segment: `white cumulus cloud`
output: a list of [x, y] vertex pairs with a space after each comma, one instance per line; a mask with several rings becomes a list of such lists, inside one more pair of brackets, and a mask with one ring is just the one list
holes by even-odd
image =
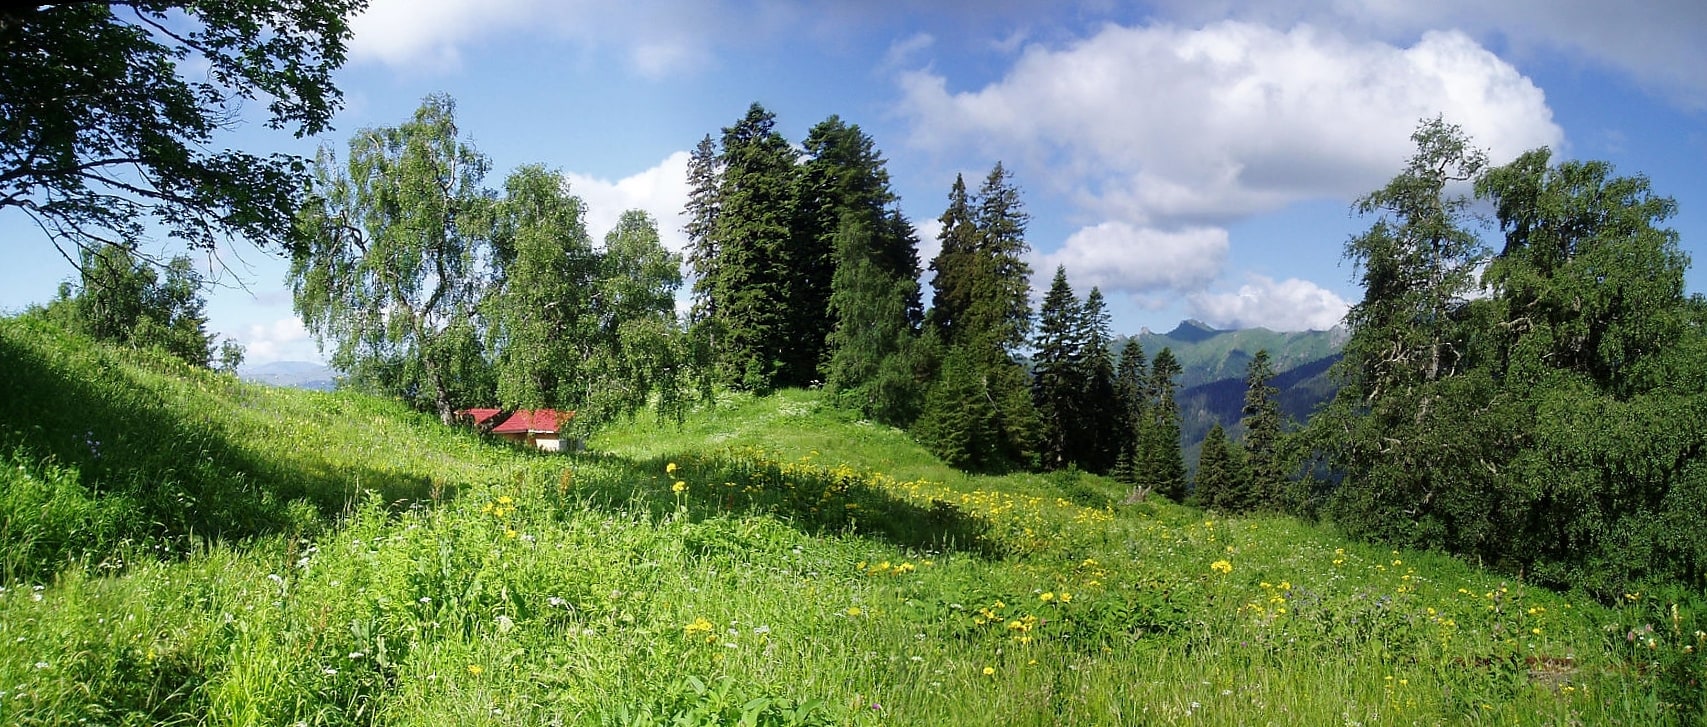
[[245, 365], [252, 365], [283, 361], [321, 361], [322, 357], [309, 333], [299, 318], [289, 317], [262, 324], [250, 324], [243, 335], [233, 337], [245, 347]]
[[1078, 230], [1056, 251], [1034, 256], [1034, 288], [1045, 289], [1057, 266], [1065, 266], [1075, 285], [1083, 288], [1098, 287], [1106, 294], [1123, 293], [1139, 296], [1152, 296], [1167, 292], [1183, 293], [1200, 289], [1218, 276], [1225, 262], [1229, 244], [1226, 230], [1214, 227], [1193, 227], [1175, 231], [1166, 231], [1136, 226], [1122, 221], [1110, 221]]
[[1283, 31], [1244, 22], [1224, 21], [1201, 28], [1108, 26], [1093, 36], [1057, 49], [1031, 45], [1004, 77], [978, 90], [950, 92], [947, 79], [928, 69], [901, 74], [902, 112], [912, 121], [912, 143], [937, 150], [970, 145], [985, 155], [1015, 159], [1046, 179], [1056, 191], [1075, 196], [1089, 214], [1141, 224], [1215, 223], [1272, 210], [1299, 199], [1356, 195], [1388, 179], [1411, 151], [1409, 136], [1421, 119], [1442, 115], [1461, 126], [1498, 159], [1563, 140], [1541, 90], [1511, 66], [1460, 32], [1430, 32], [1409, 48], [1352, 39], [1306, 25]]
[[624, 211], [640, 209], [649, 213], [657, 220], [661, 240], [668, 249], [678, 252], [686, 251], [687, 239], [682, 229], [686, 221], [683, 212], [689, 193], [686, 177], [690, 153], [678, 150], [653, 167], [616, 181], [610, 181], [572, 172], [565, 174], [571, 193], [581, 198], [587, 205], [587, 230], [595, 243], [602, 243], [606, 234], [615, 227]]
[[1276, 331], [1327, 330], [1340, 324], [1351, 304], [1333, 292], [1323, 288], [1310, 281], [1293, 278], [1277, 281], [1265, 276], [1252, 274], [1236, 292], [1220, 293], [1199, 292], [1188, 295], [1188, 304], [1193, 316], [1219, 328], [1238, 328], [1261, 327]]

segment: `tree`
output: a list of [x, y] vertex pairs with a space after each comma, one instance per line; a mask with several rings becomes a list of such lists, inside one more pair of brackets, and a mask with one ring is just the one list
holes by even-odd
[[978, 191], [975, 219], [976, 231], [973, 266], [975, 276], [970, 286], [972, 296], [967, 309], [967, 328], [986, 333], [1011, 356], [1027, 342], [1031, 329], [1030, 288], [1029, 281], [1031, 270], [1024, 257], [1031, 250], [1024, 236], [1029, 219], [1009, 172], [998, 161]]
[[1200, 507], [1231, 513], [1241, 512], [1251, 508], [1250, 489], [1244, 481], [1244, 475], [1234, 446], [1228, 439], [1222, 426], [1217, 421], [1206, 435], [1200, 454], [1191, 501]]
[[1164, 347], [1156, 356], [1151, 366], [1149, 392], [1152, 397], [1146, 408], [1148, 412], [1139, 434], [1138, 453], [1135, 464], [1135, 476], [1139, 484], [1178, 502], [1183, 502], [1186, 495], [1185, 469], [1180, 441], [1180, 415], [1175, 399], [1176, 379], [1182, 371], [1170, 348]]
[[448, 424], [457, 408], [478, 403], [490, 394], [467, 389], [484, 360], [474, 316], [483, 291], [479, 263], [489, 252], [491, 195], [480, 186], [491, 163], [457, 136], [453, 101], [445, 96], [429, 96], [410, 120], [398, 126], [361, 130], [348, 143], [348, 159], [341, 168], [329, 146], [322, 148], [315, 165], [315, 181], [296, 223], [305, 243], [294, 250], [289, 276], [297, 310], [322, 346], [333, 344], [332, 364], [374, 387], [436, 413]]
[[830, 355], [825, 367], [825, 384], [834, 395], [867, 416], [894, 425], [904, 426], [911, 423], [921, 402], [922, 385], [917, 376], [918, 345], [909, 314], [910, 300], [918, 300], [916, 276], [899, 277], [889, 268], [868, 215], [850, 212], [844, 219], [836, 238], [836, 265], [828, 311], [836, 323], [828, 338]]
[[599, 324], [592, 311], [592, 287], [599, 274], [599, 264], [584, 226], [584, 203], [567, 193], [564, 177], [535, 164], [517, 168], [505, 182], [505, 197], [494, 206], [493, 254], [496, 278], [486, 292], [483, 311], [489, 322], [490, 349], [496, 352], [497, 400], [506, 409], [558, 408], [572, 411], [583, 407], [586, 379], [583, 366], [593, 355]]
[[1077, 439], [1085, 433], [1082, 426], [1082, 380], [1083, 370], [1082, 309], [1069, 284], [1064, 267], [1058, 267], [1050, 287], [1041, 304], [1032, 360], [1032, 396], [1042, 427], [1042, 465], [1048, 469], [1060, 469], [1069, 465]]
[[705, 246], [706, 307], [714, 313], [722, 334], [718, 346], [721, 378], [727, 385], [761, 391], [780, 386], [807, 384], [815, 374], [816, 360], [810, 370], [803, 370], [794, 335], [803, 318], [820, 319], [824, 314], [823, 306], [811, 311], [798, 307], [813, 296], [797, 288], [817, 284], [817, 277], [794, 275], [809, 255], [798, 249], [794, 229], [797, 165], [795, 151], [775, 129], [775, 115], [755, 102], [741, 120], [723, 130], [713, 228]]
[[[939, 286], [933, 299], [944, 307], [929, 314], [936, 336], [945, 348], [944, 378], [948, 373], [948, 361], [952, 359], [977, 386], [955, 386], [953, 395], [974, 395], [985, 400], [973, 410], [995, 417], [983, 426], [991, 431], [998, 445], [979, 453], [994, 452], [995, 460], [974, 460], [974, 467], [989, 469], [1033, 465], [1042, 426], [1033, 402], [1029, 375], [1014, 358], [1031, 331], [1029, 267], [1023, 259], [1029, 248], [1024, 236], [1027, 217], [1008, 173], [998, 162], [973, 201], [966, 196], [963, 180], [957, 177], [944, 216], [943, 249], [932, 265]], [[947, 393], [935, 392], [928, 396], [922, 418], [935, 422], [967, 410], [971, 402], [952, 402]], [[915, 432], [927, 446], [942, 452], [946, 445], [931, 438], [939, 428], [928, 427]]]
[[1245, 484], [1253, 490], [1247, 499], [1252, 506], [1278, 509], [1283, 505], [1281, 488], [1286, 475], [1280, 456], [1280, 439], [1282, 435], [1282, 416], [1277, 399], [1279, 391], [1270, 383], [1274, 375], [1268, 352], [1265, 348], [1257, 352], [1247, 367], [1246, 392], [1241, 412], [1241, 426], [1245, 431], [1243, 443], [1249, 478]]
[[939, 255], [931, 261], [933, 297], [927, 321], [944, 345], [953, 345], [968, 325], [967, 317], [973, 297], [972, 287], [978, 276], [975, 264], [978, 233], [963, 176], [957, 174], [949, 195], [949, 203], [939, 219]]
[[149, 220], [163, 226], [167, 234], [196, 248], [213, 249], [222, 238], [246, 239], [262, 247], [289, 247], [303, 178], [303, 161], [286, 155], [258, 156], [236, 151], [211, 151], [218, 134], [239, 124], [242, 103], [266, 98], [269, 128], [294, 130], [298, 137], [324, 132], [342, 99], [330, 76], [344, 60], [349, 18], [366, 6], [364, 0], [286, 0], [187, 2], [122, 0], [93, 3], [12, 4], [0, 12], [0, 102], [6, 121], [0, 131], [0, 209], [15, 208], [30, 216], [64, 253], [69, 247], [93, 252], [108, 243], [133, 250], [146, 238]]
[[708, 375], [706, 363], [693, 349], [692, 340], [676, 321], [675, 294], [682, 284], [680, 256], [664, 248], [654, 218], [641, 210], [629, 210], [606, 237], [593, 288], [594, 345], [576, 406], [588, 415], [576, 417], [582, 425], [590, 426], [617, 416], [631, 416], [654, 400], [657, 419], [681, 421], [691, 401], [689, 394], [697, 377]]
[[[1486, 258], [1485, 248], [1471, 227], [1470, 198], [1449, 187], [1471, 181], [1486, 168], [1486, 155], [1474, 148], [1461, 129], [1437, 119], [1424, 122], [1413, 136], [1418, 149], [1398, 176], [1354, 205], [1356, 212], [1378, 216], [1368, 231], [1347, 242], [1346, 254], [1361, 272], [1366, 297], [1347, 313], [1350, 336], [1336, 369], [1340, 387], [1332, 403], [1312, 422], [1326, 443], [1333, 465], [1345, 475], [1330, 504], [1333, 517], [1352, 532], [1410, 545], [1440, 545], [1449, 530], [1472, 539], [1494, 537], [1496, 532], [1468, 521], [1459, 524], [1431, 514], [1449, 486], [1489, 492], [1491, 473], [1480, 462], [1501, 459], [1485, 449], [1503, 441], [1485, 430], [1496, 418], [1484, 406], [1496, 399], [1488, 373], [1472, 371], [1473, 310], [1468, 303], [1477, 289], [1476, 272]], [[1465, 502], [1452, 508], [1466, 512], [1486, 507]]]
[[1127, 339], [1122, 348], [1115, 374], [1115, 398], [1118, 418], [1114, 434], [1119, 446], [1114, 474], [1117, 480], [1127, 484], [1136, 484], [1140, 438], [1146, 418], [1149, 399], [1148, 362], [1138, 338], [1135, 336]]
[[1081, 361], [1079, 443], [1074, 458], [1084, 470], [1102, 474], [1110, 472], [1116, 466], [1125, 438], [1122, 433], [1124, 414], [1116, 387], [1116, 372], [1110, 349], [1111, 340], [1110, 321], [1103, 294], [1094, 286], [1087, 295], [1082, 310], [1080, 338], [1084, 341]]
[[160, 269], [139, 259], [123, 246], [106, 244], [82, 250], [79, 263], [80, 281], [78, 286], [62, 285], [58, 299], [50, 307], [49, 316], [97, 340], [139, 348], [157, 348], [195, 366], [208, 367], [212, 354], [212, 339], [206, 331], [205, 301], [201, 294], [202, 280], [188, 257], [177, 256]]

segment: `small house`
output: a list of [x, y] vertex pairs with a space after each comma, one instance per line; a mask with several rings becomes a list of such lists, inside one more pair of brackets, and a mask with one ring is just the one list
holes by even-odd
[[574, 411], [562, 412], [551, 409], [516, 410], [503, 420], [494, 424], [492, 420], [504, 413], [504, 410], [493, 408], [471, 408], [463, 412], [477, 429], [486, 430], [499, 437], [538, 448], [545, 451], [557, 452], [566, 450], [567, 441], [561, 431], [574, 415]]

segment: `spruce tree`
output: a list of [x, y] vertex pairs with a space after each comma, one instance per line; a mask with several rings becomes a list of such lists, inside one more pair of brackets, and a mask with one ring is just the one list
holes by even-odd
[[1176, 378], [1182, 371], [1170, 348], [1164, 347], [1156, 356], [1151, 366], [1150, 385], [1151, 402], [1140, 438], [1140, 453], [1136, 475], [1139, 484], [1151, 487], [1154, 491], [1182, 503], [1186, 494], [1185, 470], [1180, 440], [1180, 414], [1175, 400]]
[[709, 302], [721, 324], [720, 369], [724, 383], [735, 387], [764, 392], [778, 386], [805, 385], [815, 373], [800, 368], [798, 334], [803, 319], [820, 320], [825, 308], [803, 308], [819, 298], [806, 289], [820, 284], [816, 274], [795, 274], [814, 265], [812, 248], [802, 250], [793, 228], [797, 173], [796, 152], [775, 129], [775, 116], [756, 102], [741, 120], [723, 130], [718, 166], [721, 172], [710, 245], [715, 251], [711, 291], [722, 296]]
[[1080, 402], [1078, 428], [1080, 439], [1074, 458], [1082, 469], [1101, 474], [1109, 473], [1115, 466], [1125, 439], [1121, 432], [1123, 416], [1115, 381], [1116, 372], [1110, 349], [1110, 321], [1103, 296], [1098, 288], [1093, 287], [1084, 302], [1080, 326], [1083, 348], [1078, 398]]
[[683, 211], [687, 219], [683, 229], [688, 241], [687, 260], [689, 271], [694, 278], [692, 318], [696, 321], [717, 317], [716, 302], [728, 295], [719, 276], [716, 225], [721, 176], [718, 166], [718, 147], [708, 133], [696, 146], [690, 156], [688, 170], [689, 197]]
[[1217, 421], [1206, 435], [1199, 457], [1199, 463], [1195, 478], [1195, 486], [1189, 499], [1196, 506], [1232, 513], [1240, 512], [1249, 509], [1248, 492], [1233, 443], [1229, 441], [1222, 426]]
[[1070, 462], [1070, 447], [1076, 447], [1078, 438], [1083, 434], [1081, 423], [1081, 385], [1083, 348], [1082, 333], [1082, 309], [1067, 280], [1064, 267], [1058, 267], [1050, 288], [1041, 303], [1032, 363], [1032, 395], [1042, 427], [1041, 462], [1046, 469], [1064, 469]]
[[1138, 338], [1135, 336], [1127, 339], [1122, 348], [1115, 375], [1115, 396], [1118, 419], [1114, 433], [1118, 447], [1114, 477], [1125, 484], [1136, 484], [1139, 461], [1139, 441], [1148, 408], [1148, 362]]
[[[994, 409], [989, 426], [995, 440], [993, 461], [973, 461], [970, 466], [988, 469], [1030, 465], [1034, 461], [1041, 425], [1031, 397], [1030, 377], [1014, 357], [1030, 333], [1029, 267], [1023, 259], [1029, 248], [1024, 236], [1028, 217], [1007, 172], [997, 163], [975, 199], [967, 198], [963, 179], [957, 178], [943, 217], [943, 249], [931, 267], [936, 273], [937, 289], [930, 321], [945, 349], [945, 356], [965, 367], [978, 386], [959, 392], [981, 398]], [[927, 398], [925, 420], [940, 422], [950, 399], [935, 392]], [[944, 449], [931, 439], [943, 430], [935, 425], [916, 430], [922, 442], [934, 449]], [[937, 387], [941, 387], [948, 374], [946, 360]]]
[[968, 325], [967, 317], [973, 295], [972, 287], [977, 278], [976, 261], [977, 229], [963, 176], [957, 175], [950, 191], [948, 205], [939, 219], [939, 254], [931, 262], [933, 296], [927, 322], [936, 332], [939, 340], [946, 346], [956, 344], [962, 329]]
[[1270, 382], [1274, 375], [1268, 351], [1264, 349], [1257, 352], [1247, 367], [1246, 392], [1241, 413], [1241, 426], [1244, 430], [1243, 447], [1248, 467], [1251, 506], [1278, 510], [1284, 506], [1282, 492], [1285, 475], [1279, 453], [1283, 423], [1278, 401], [1278, 391]]

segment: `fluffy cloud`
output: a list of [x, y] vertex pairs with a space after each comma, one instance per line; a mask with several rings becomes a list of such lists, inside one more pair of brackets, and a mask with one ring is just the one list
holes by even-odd
[[1385, 181], [1411, 151], [1409, 136], [1419, 119], [1440, 114], [1461, 125], [1497, 159], [1563, 139], [1540, 90], [1508, 64], [1459, 32], [1430, 32], [1410, 48], [1356, 41], [1302, 24], [1286, 32], [1243, 22], [1224, 21], [1198, 29], [1108, 26], [1095, 35], [1058, 49], [1031, 46], [1001, 80], [974, 91], [949, 92], [946, 78], [926, 69], [901, 75], [902, 111], [913, 123], [912, 143], [937, 150], [971, 145], [986, 155], [1015, 156], [1059, 192], [1073, 195], [1090, 214], [1140, 224], [1216, 224], [1312, 197], [1354, 195]]
[[1219, 275], [1228, 251], [1228, 234], [1223, 228], [1196, 227], [1175, 231], [1165, 231], [1135, 226], [1126, 222], [1112, 221], [1084, 228], [1072, 234], [1057, 251], [1034, 256], [1034, 289], [1045, 290], [1057, 266], [1065, 266], [1076, 286], [1087, 290], [1094, 285], [1110, 295], [1117, 292], [1140, 295], [1169, 291], [1182, 293], [1201, 289]]
[[686, 249], [687, 241], [682, 229], [687, 219], [682, 213], [690, 193], [685, 176], [690, 153], [681, 151], [672, 154], [654, 167], [613, 182], [571, 172], [565, 174], [571, 191], [585, 202], [587, 207], [587, 229], [595, 243], [602, 243], [605, 235], [614, 228], [624, 212], [633, 209], [648, 211], [658, 222], [661, 240], [667, 248], [680, 253]]
[[1202, 23], [1231, 17], [1282, 26], [1303, 22], [1391, 40], [1401, 40], [1431, 29], [1452, 28], [1509, 47], [1509, 54], [1523, 59], [1547, 50], [1577, 63], [1586, 62], [1607, 66], [1690, 108], [1707, 109], [1707, 76], [1698, 71], [1707, 65], [1707, 46], [1700, 42], [1707, 33], [1707, 4], [1696, 0], [1648, 0], [1638, 3], [1611, 3], [1594, 0], [1433, 0], [1429, 2], [1395, 2], [1376, 0], [1325, 3], [1314, 0], [1268, 0], [1262, 3], [1243, 3], [1226, 0], [1162, 0], [1162, 14], [1182, 22]]
[[1259, 275], [1253, 275], [1234, 293], [1193, 293], [1187, 299], [1193, 316], [1219, 328], [1262, 327], [1277, 331], [1326, 330], [1340, 324], [1351, 304], [1338, 295], [1309, 281], [1294, 278], [1278, 281]]
[[233, 337], [245, 346], [245, 365], [252, 365], [283, 361], [321, 361], [322, 357], [310, 335], [298, 317], [280, 318], [268, 324], [250, 324], [244, 335]]

